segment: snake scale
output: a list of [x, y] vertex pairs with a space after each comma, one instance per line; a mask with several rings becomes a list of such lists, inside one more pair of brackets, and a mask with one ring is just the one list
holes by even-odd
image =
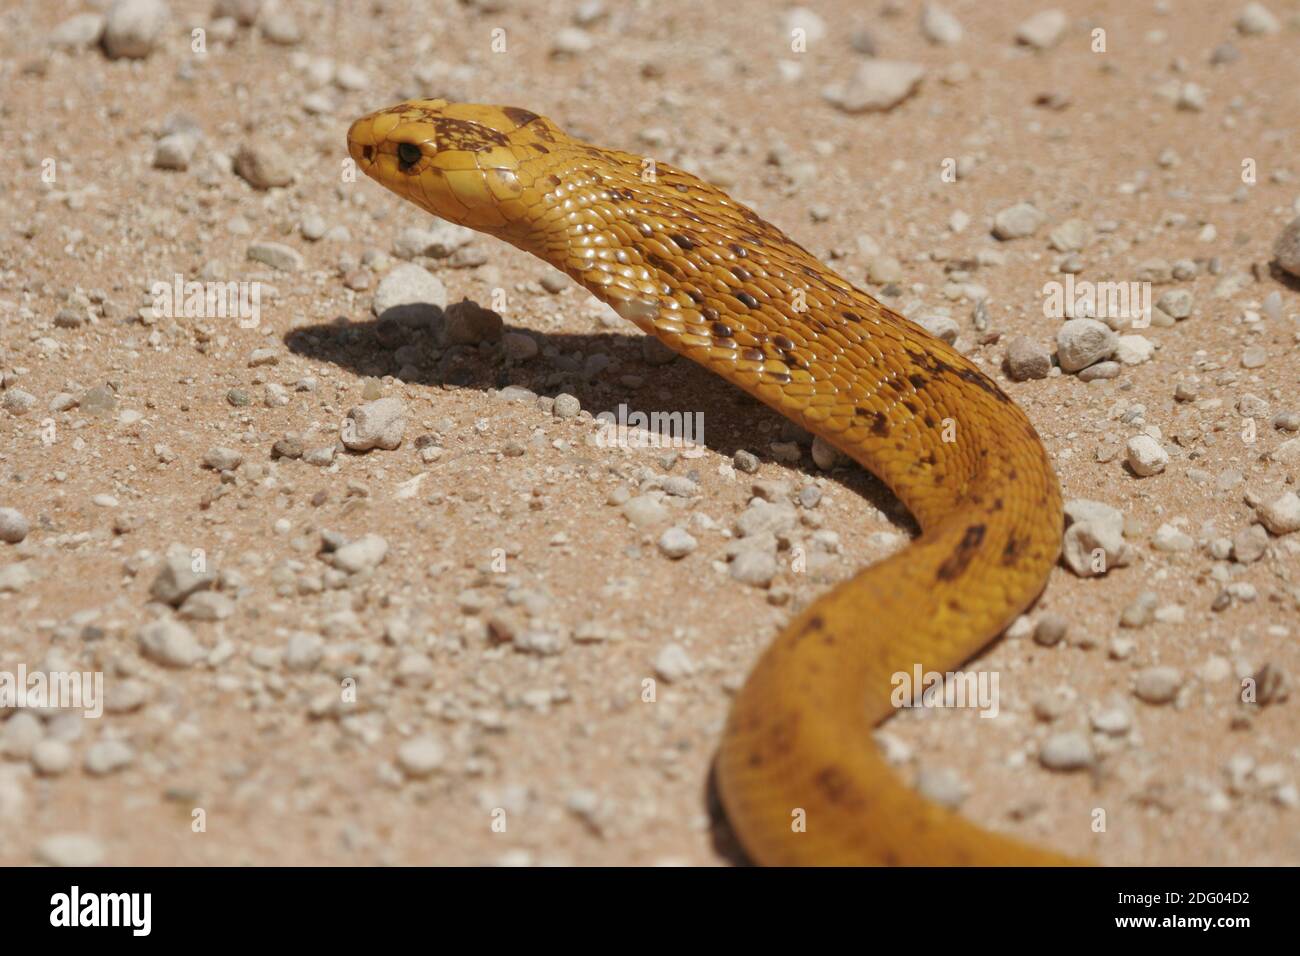
[[678, 168], [571, 138], [549, 120], [520, 108], [455, 103], [434, 99], [401, 103], [358, 119], [348, 133], [348, 151], [360, 169], [385, 187], [440, 218], [501, 238], [566, 273], [632, 323], [824, 439], [878, 476], [916, 517], [922, 532], [908, 548], [863, 570], [797, 615], [763, 655], [734, 701], [715, 764], [718, 791], [728, 819], [750, 859], [763, 864], [1031, 865], [1069, 863], [1068, 859], [978, 828], [950, 810], [924, 800], [893, 775], [873, 744], [872, 729], [892, 712], [893, 674], [956, 668], [990, 642], [1039, 594], [1061, 547], [1062, 507], [1058, 485], [1043, 445], [1024, 413], [970, 360], [844, 280], [770, 223], [708, 183]]

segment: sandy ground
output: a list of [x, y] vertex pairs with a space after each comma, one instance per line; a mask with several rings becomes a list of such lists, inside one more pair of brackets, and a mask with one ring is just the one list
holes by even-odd
[[[1001, 676], [998, 718], [958, 709], [904, 710], [879, 735], [905, 776], [988, 828], [1113, 864], [1300, 864], [1300, 702], [1275, 686], [1298, 671], [1300, 534], [1258, 536], [1255, 505], [1293, 491], [1300, 456], [1283, 448], [1300, 407], [1300, 286], [1270, 266], [1274, 240], [1300, 208], [1300, 3], [1269, 0], [1278, 32], [1242, 34], [1237, 5], [1183, 0], [1062, 4], [1069, 25], [1049, 50], [1016, 43], [1017, 27], [1047, 3], [947, 1], [964, 34], [951, 46], [927, 40], [915, 2], [816, 3], [814, 17], [777, 4], [486, 2], [287, 2], [252, 27], [213, 22], [209, 3], [174, 2], [147, 58], [111, 59], [98, 46], [51, 50], [55, 26], [95, 3], [10, 1], [1, 14], [0, 501], [30, 527], [19, 543], [0, 543], [0, 670], [102, 672], [107, 711], [99, 719], [29, 708], [0, 709], [0, 863], [241, 864], [720, 864], [736, 859], [708, 797], [707, 773], [732, 692], [790, 615], [915, 531], [886, 490], [855, 466], [822, 471], [780, 418], [698, 368], [644, 351], [640, 335], [540, 262], [481, 236], [445, 258], [416, 255], [454, 302], [468, 296], [535, 340], [447, 346], [431, 324], [378, 323], [370, 305], [378, 282], [407, 255], [400, 236], [430, 219], [344, 166], [346, 126], [361, 113], [419, 94], [527, 107], [599, 143], [655, 155], [719, 182], [857, 283], [913, 317], [951, 316], [960, 342], [1028, 411], [1053, 457], [1067, 498], [1100, 500], [1123, 513], [1130, 563], [1086, 580], [1059, 566], [1030, 616], [971, 666]], [[1117, 377], [1087, 382], [1070, 373], [1012, 383], [1001, 364], [1015, 334], [1053, 351], [1061, 319], [1043, 315], [1044, 288], [1072, 255], [1079, 280], [1153, 281], [1152, 293], [1191, 292], [1189, 317], [1138, 331]], [[821, 549], [801, 574], [785, 558], [769, 588], [734, 582], [725, 557], [758, 480], [821, 489], [820, 502], [800, 505], [796, 539]], [[268, 283], [256, 328], [223, 317], [154, 316], [150, 288], [176, 276]], [[598, 447], [591, 416], [618, 407], [704, 414], [704, 446], [676, 451]], [[918, 90], [890, 111], [847, 113], [824, 98], [825, 87], [849, 81], [869, 51], [926, 68]], [[405, 403], [400, 448], [331, 453], [348, 410], [383, 395]], [[257, 190], [230, 168], [242, 146], [282, 148], [293, 182]], [[177, 610], [156, 580], [175, 546], [209, 589]], [[1002, 242], [990, 235], [996, 213], [1023, 201], [1042, 213], [1033, 235]], [[1170, 457], [1162, 473], [1139, 479], [1125, 464], [1127, 441], [1152, 435]], [[155, 168], [158, 139], [179, 130], [196, 146], [185, 170]], [[620, 501], [665, 489], [660, 522], [634, 528]], [[672, 561], [656, 545], [668, 525], [690, 529], [696, 550]], [[1241, 703], [1241, 681], [1267, 666], [1267, 707]], [[286, 272], [248, 258], [260, 241], [290, 246]], [[1060, 252], [1049, 238], [1070, 219], [1083, 223], [1081, 249]], [[1155, 620], [1121, 628], [1121, 616], [1146, 591]], [[1030, 634], [1048, 614], [1069, 624], [1062, 640]], [[563, 419], [546, 399], [566, 393], [583, 412]], [[344, 571], [327, 548], [361, 539]], [[756, 474], [734, 467], [739, 450], [758, 457]], [[323, 465], [292, 457], [295, 439]]]

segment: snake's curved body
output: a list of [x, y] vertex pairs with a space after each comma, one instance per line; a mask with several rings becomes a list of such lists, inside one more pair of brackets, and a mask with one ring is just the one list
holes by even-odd
[[439, 217], [495, 235], [561, 269], [636, 325], [836, 446], [882, 479], [918, 519], [923, 534], [905, 550], [863, 571], [800, 614], [764, 654], [733, 705], [717, 761], [717, 783], [729, 819], [750, 857], [767, 864], [1037, 864], [1069, 861], [976, 828], [950, 811], [924, 801], [893, 776], [872, 744], [872, 728], [890, 714], [894, 674], [952, 670], [980, 650], [1037, 596], [1060, 549], [1062, 501], [1046, 452], [1025, 414], [969, 360], [838, 276], [781, 231], [706, 182], [673, 167], [573, 139], [547, 120], [525, 110], [427, 100], [399, 104], [356, 121], [349, 132], [349, 152], [366, 175]]

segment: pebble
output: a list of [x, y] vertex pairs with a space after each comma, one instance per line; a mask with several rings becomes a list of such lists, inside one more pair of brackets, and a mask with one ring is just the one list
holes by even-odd
[[502, 340], [503, 351], [507, 358], [515, 362], [524, 362], [536, 357], [540, 350], [537, 340], [531, 335], [521, 332], [508, 332], [503, 335]]
[[1065, 637], [1068, 631], [1069, 623], [1067, 619], [1061, 615], [1048, 613], [1042, 616], [1036, 624], [1033, 637], [1035, 642], [1043, 646], [1053, 646], [1060, 643]]
[[39, 741], [31, 749], [30, 758], [34, 769], [43, 776], [58, 776], [69, 770], [73, 763], [74, 755], [71, 747], [64, 741], [51, 738]]
[[1086, 734], [1074, 730], [1051, 735], [1043, 743], [1039, 752], [1039, 763], [1049, 770], [1068, 771], [1083, 769], [1092, 765], [1095, 759], [1091, 742]]
[[919, 325], [932, 335], [949, 344], [955, 343], [960, 331], [957, 322], [948, 316], [936, 315], [927, 315], [915, 321]]
[[1066, 372], [1077, 372], [1093, 364], [1110, 358], [1118, 344], [1118, 335], [1103, 323], [1092, 319], [1071, 319], [1063, 323], [1057, 334], [1058, 361], [1062, 370]]
[[1247, 36], [1273, 34], [1280, 32], [1281, 26], [1279, 22], [1269, 9], [1259, 2], [1250, 2], [1243, 8], [1236, 22], [1237, 29], [1242, 35]]
[[1135, 695], [1144, 702], [1157, 705], [1171, 702], [1177, 695], [1183, 684], [1183, 676], [1178, 669], [1167, 666], [1155, 666], [1141, 669], [1136, 676], [1134, 691]]
[[1049, 49], [1057, 44], [1068, 24], [1067, 16], [1061, 10], [1053, 9], [1035, 14], [1020, 24], [1015, 35], [1018, 42], [1040, 50]]
[[1025, 381], [1047, 378], [1051, 368], [1051, 355], [1048, 349], [1038, 341], [1022, 335], [1012, 336], [1008, 342], [1006, 352], [1006, 361], [1008, 373], [1014, 381]]
[[265, 190], [276, 187], [283, 187], [292, 183], [295, 177], [295, 163], [288, 153], [277, 144], [269, 142], [249, 142], [241, 145], [234, 158], [232, 166], [234, 172], [256, 189]]
[[636, 528], [646, 528], [663, 523], [668, 520], [670, 516], [667, 509], [656, 496], [649, 495], [641, 495], [628, 499], [622, 506], [622, 512], [625, 518]]
[[1144, 336], [1135, 334], [1118, 336], [1114, 356], [1121, 363], [1125, 365], [1139, 365], [1151, 360], [1155, 350], [1155, 344]]
[[287, 643], [283, 659], [285, 665], [290, 671], [305, 672], [315, 669], [324, 657], [324, 641], [319, 635], [301, 631], [293, 634]]
[[574, 419], [581, 413], [581, 403], [577, 397], [569, 393], [556, 394], [552, 411], [553, 417], [560, 419]]
[[1077, 377], [1081, 382], [1086, 382], [1115, 379], [1119, 376], [1121, 369], [1120, 363], [1113, 361], [1102, 361], [1081, 370], [1077, 373]]
[[658, 547], [661, 553], [672, 559], [679, 559], [693, 552], [698, 546], [697, 540], [682, 528], [672, 527], [663, 532], [658, 541]]
[[1196, 297], [1187, 289], [1171, 289], [1156, 299], [1156, 308], [1172, 319], [1177, 320], [1187, 319], [1196, 303]]
[[144, 59], [155, 49], [168, 25], [169, 11], [163, 0], [116, 0], [109, 9], [105, 20], [102, 40], [105, 52], [111, 58]]
[[959, 44], [963, 37], [963, 29], [957, 18], [945, 8], [933, 2], [924, 4], [922, 11], [921, 29], [924, 36], [931, 42], [938, 45], [949, 46]]
[[1069, 219], [1052, 229], [1049, 234], [1049, 242], [1052, 248], [1059, 252], [1066, 253], [1075, 252], [1084, 248], [1088, 241], [1090, 233], [1089, 226], [1081, 219]]
[[391, 270], [378, 284], [372, 302], [372, 311], [377, 317], [394, 319], [409, 327], [432, 327], [440, 320], [447, 303], [447, 291], [442, 281], [420, 265], [412, 263], [404, 263]]
[[934, 768], [923, 766], [918, 770], [915, 788], [922, 797], [949, 809], [956, 810], [964, 801], [968, 795], [968, 789], [956, 772], [949, 768]]
[[97, 13], [81, 13], [64, 20], [51, 32], [49, 40], [51, 47], [66, 49], [76, 49], [87, 48], [100, 42], [105, 26], [105, 17]]
[[352, 407], [347, 414], [347, 421], [341, 428], [341, 440], [348, 449], [354, 451], [366, 451], [377, 448], [387, 450], [393, 450], [401, 446], [407, 424], [405, 403], [397, 397], [387, 397]]
[[1119, 626], [1132, 629], [1144, 627], [1153, 621], [1159, 601], [1158, 595], [1154, 592], [1147, 591], [1142, 593], [1122, 611]]
[[37, 401], [36, 396], [21, 388], [11, 387], [4, 392], [3, 405], [6, 411], [15, 416], [23, 416], [35, 406]]
[[1268, 547], [1268, 534], [1264, 527], [1257, 525], [1250, 525], [1237, 533], [1232, 540], [1232, 557], [1238, 564], [1249, 564], [1260, 560], [1264, 555]]
[[343, 545], [332, 553], [332, 562], [335, 567], [349, 574], [372, 570], [382, 563], [388, 552], [389, 547], [386, 539], [377, 534], [369, 533], [356, 540]]
[[421, 779], [429, 777], [444, 765], [446, 758], [446, 748], [435, 738], [428, 736], [420, 736], [402, 743], [397, 752], [397, 764], [408, 778]]
[[[1092, 577], [1107, 574], [1111, 568], [1126, 565], [1131, 559], [1131, 548], [1124, 540], [1124, 517], [1118, 510], [1104, 503], [1083, 499], [1073, 499], [1065, 503], [1065, 514], [1069, 523], [1063, 539], [1063, 558], [1072, 572], [1081, 577]], [[1092, 553], [1097, 550], [1103, 551], [1104, 567], [1100, 571], [1095, 567]]]
[[1157, 530], [1152, 539], [1152, 545], [1156, 550], [1169, 553], [1179, 553], [1191, 551], [1195, 545], [1193, 539], [1179, 528], [1169, 523], [1163, 523]]
[[995, 238], [1005, 241], [1027, 237], [1035, 233], [1042, 226], [1044, 219], [1043, 214], [1031, 204], [1022, 202], [1002, 209], [994, 217], [992, 233]]
[[563, 27], [555, 33], [551, 49], [552, 55], [561, 56], [574, 56], [588, 52], [595, 46], [595, 40], [590, 33], [579, 27]]
[[1280, 268], [1296, 278], [1300, 278], [1300, 216], [1289, 222], [1278, 236], [1274, 246], [1274, 256]]
[[166, 667], [187, 668], [198, 662], [204, 656], [204, 650], [185, 625], [168, 617], [146, 625], [139, 631], [138, 638], [141, 649], [145, 656]]
[[1268, 354], [1266, 349], [1261, 346], [1251, 346], [1244, 350], [1241, 357], [1241, 364], [1243, 368], [1252, 369], [1263, 367], [1267, 362]]
[[841, 86], [829, 88], [823, 94], [826, 100], [845, 112], [854, 113], [888, 111], [906, 99], [915, 92], [925, 75], [925, 67], [919, 63], [872, 58], [862, 62], [850, 80]]
[[87, 749], [83, 764], [86, 771], [95, 776], [107, 775], [130, 766], [135, 761], [135, 752], [125, 741], [110, 739], [96, 742]]
[[441, 221], [428, 228], [413, 227], [403, 230], [394, 241], [393, 252], [398, 258], [411, 259], [417, 256], [424, 256], [437, 259], [449, 258], [471, 242], [476, 234], [470, 229], [449, 222]]
[[1126, 461], [1134, 473], [1140, 477], [1149, 477], [1163, 472], [1170, 459], [1168, 454], [1157, 441], [1147, 435], [1138, 435], [1129, 439], [1126, 445]]
[[215, 582], [215, 576], [211, 572], [194, 570], [195, 558], [190, 549], [176, 543], [169, 548], [151, 585], [149, 593], [152, 599], [174, 607], [179, 605], [194, 592], [211, 587]]
[[679, 683], [695, 674], [695, 664], [685, 650], [679, 644], [671, 643], [664, 646], [656, 656], [653, 666], [655, 672], [658, 677], [668, 683]]
[[466, 299], [447, 307], [445, 315], [445, 320], [438, 337], [441, 345], [477, 345], [483, 342], [493, 343], [500, 341], [504, 333], [504, 324], [500, 315]]
[[0, 593], [19, 593], [36, 579], [25, 563], [15, 563], [7, 565], [0, 566]]
[[1090, 722], [1093, 729], [1109, 736], [1123, 736], [1130, 731], [1132, 724], [1132, 717], [1127, 709], [1117, 706], [1098, 712], [1092, 716]]
[[740, 583], [757, 587], [768, 587], [779, 571], [776, 557], [769, 552], [756, 549], [750, 549], [739, 552], [733, 559], [729, 567], [729, 572], [732, 579]]
[[46, 838], [40, 842], [36, 850], [36, 858], [49, 866], [78, 868], [96, 866], [102, 862], [104, 855], [104, 850], [100, 841], [92, 836], [79, 833], [59, 833]]
[[[1294, 492], [1287, 492], [1279, 497], [1257, 506], [1256, 510], [1260, 521], [1266, 529], [1276, 535], [1284, 535], [1300, 530], [1300, 497]], [[3, 521], [0, 517], [0, 537], [3, 537]]]
[[249, 244], [246, 255], [249, 260], [260, 262], [279, 271], [288, 272], [301, 272], [305, 266], [305, 260], [301, 253], [292, 247], [282, 243], [267, 241], [257, 241]]
[[541, 656], [555, 656], [561, 654], [565, 648], [565, 640], [563, 635], [553, 630], [531, 628], [513, 637], [513, 644], [516, 650]]
[[197, 139], [191, 134], [184, 132], [176, 132], [160, 138], [155, 145], [152, 163], [154, 168], [175, 171], [184, 171], [188, 169], [197, 146]]
[[277, 4], [264, 11], [260, 25], [261, 33], [266, 39], [275, 44], [285, 46], [296, 45], [302, 39], [302, 31], [290, 10]]
[[210, 449], [205, 453], [203, 460], [204, 467], [217, 471], [232, 471], [238, 468], [243, 460], [243, 454], [237, 450], [226, 447], [218, 446]]
[[10, 544], [16, 544], [22, 542], [30, 532], [30, 523], [23, 513], [13, 508], [5, 507], [0, 509], [0, 541]]
[[208, 622], [224, 620], [232, 616], [235, 609], [234, 601], [226, 595], [216, 591], [197, 591], [186, 598], [178, 610], [178, 614], [182, 619]]

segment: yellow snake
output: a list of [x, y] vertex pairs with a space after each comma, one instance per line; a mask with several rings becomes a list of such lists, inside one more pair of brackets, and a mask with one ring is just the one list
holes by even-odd
[[883, 480], [918, 520], [923, 533], [907, 549], [865, 569], [799, 614], [762, 657], [734, 702], [716, 762], [718, 791], [729, 820], [748, 856], [762, 864], [1058, 864], [1072, 861], [978, 828], [951, 811], [924, 801], [891, 773], [873, 743], [872, 728], [890, 714], [895, 674], [952, 670], [988, 644], [1038, 595], [1059, 552], [1063, 521], [1059, 488], [1045, 451], [1026, 415], [964, 356], [845, 281], [770, 223], [708, 183], [672, 166], [573, 139], [547, 119], [519, 108], [418, 100], [383, 109], [356, 121], [347, 133], [350, 156], [367, 176], [438, 217], [502, 238], [566, 273], [631, 322], [837, 447]]

